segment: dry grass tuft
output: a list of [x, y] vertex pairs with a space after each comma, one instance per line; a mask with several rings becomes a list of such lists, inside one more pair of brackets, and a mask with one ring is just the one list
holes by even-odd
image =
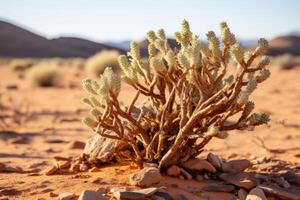
[[108, 51], [109, 50], [104, 50], [94, 55], [87, 59], [85, 68], [86, 72], [94, 76], [98, 76], [104, 72], [105, 68], [109, 66], [116, 70], [119, 68], [119, 65], [117, 60], [119, 55], [121, 55], [116, 51], [112, 50]]

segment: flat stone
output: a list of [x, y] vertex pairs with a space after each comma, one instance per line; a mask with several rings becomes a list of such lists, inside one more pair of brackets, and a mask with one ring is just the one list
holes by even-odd
[[59, 169], [66, 169], [70, 168], [71, 164], [71, 162], [67, 160], [68, 161], [58, 161], [57, 164], [56, 164]]
[[211, 192], [231, 192], [236, 188], [232, 185], [221, 183], [213, 183], [208, 185], [203, 187], [202, 190], [203, 190]]
[[207, 160], [216, 168], [220, 170], [221, 170], [223, 162], [220, 157], [214, 154], [210, 153], [209, 153], [207, 157]]
[[58, 167], [54, 165], [49, 167], [48, 167], [44, 170], [44, 174], [47, 175], [53, 175], [57, 173], [58, 171]]
[[208, 171], [212, 173], [215, 173], [216, 171], [215, 167], [207, 161], [202, 159], [196, 158], [192, 158], [194, 159], [189, 159], [189, 160], [183, 163], [182, 164], [183, 167], [190, 170], [201, 171]]
[[148, 197], [151, 196], [157, 192], [160, 188], [152, 187], [150, 188], [148, 188], [139, 190], [131, 191], [120, 189], [116, 189], [112, 191], [111, 189], [111, 191], [114, 197], [121, 200], [121, 199], [136, 200], [143, 199]]
[[73, 200], [71, 199], [75, 198], [75, 194], [70, 192], [67, 192], [59, 194], [58, 199], [61, 200]]
[[288, 171], [288, 172], [283, 175], [283, 176], [288, 182], [293, 183], [300, 185], [300, 173], [296, 173], [292, 171]]
[[267, 199], [262, 189], [261, 189], [257, 187], [256, 187], [251, 190], [250, 191], [246, 198], [246, 200], [267, 200]]
[[242, 188], [238, 190], [238, 196], [239, 200], [246, 200], [246, 198], [248, 194], [248, 192], [244, 189]]
[[130, 176], [130, 184], [136, 186], [147, 187], [160, 182], [160, 181], [162, 177], [160, 173], [159, 169], [152, 167], [148, 167], [150, 168], [145, 168], [140, 171], [135, 173]]
[[219, 175], [219, 178], [227, 182], [228, 183], [238, 186], [245, 189], [249, 190], [255, 187], [258, 183], [258, 182], [254, 177], [254, 176], [248, 173], [244, 172], [239, 172], [241, 173], [223, 173]]
[[222, 171], [229, 173], [235, 173], [242, 172], [246, 169], [251, 166], [251, 162], [250, 161], [245, 159], [240, 159], [242, 160], [237, 160], [229, 161], [225, 163], [222, 164]]
[[98, 134], [96, 134], [86, 142], [85, 149], [84, 147], [83, 153], [87, 155], [88, 156], [90, 160], [96, 160], [99, 162], [105, 163], [110, 162], [113, 160], [115, 153], [126, 146], [126, 144], [125, 143], [121, 141], [103, 137]]
[[300, 200], [300, 193], [298, 192], [293, 192], [289, 190], [282, 188], [281, 188], [274, 186], [262, 184], [262, 185], [257, 186], [265, 192], [265, 193], [278, 198], [289, 200]]
[[177, 165], [172, 165], [172, 166], [168, 168], [166, 172], [168, 174], [166, 175], [173, 176], [178, 176], [181, 172], [180, 166], [179, 168]]
[[68, 149], [84, 149], [85, 145], [85, 143], [80, 141], [73, 141], [69, 143]]
[[94, 191], [90, 190], [84, 190], [79, 197], [78, 200], [105, 200], [104, 196], [103, 196], [100, 194]]

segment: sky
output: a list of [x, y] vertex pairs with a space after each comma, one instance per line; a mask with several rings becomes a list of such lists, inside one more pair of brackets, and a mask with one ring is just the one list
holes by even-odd
[[204, 37], [206, 32], [210, 30], [219, 31], [219, 23], [226, 20], [231, 29], [239, 38], [246, 39], [251, 39], [263, 37], [270, 39], [276, 36], [296, 31], [300, 33], [300, 1], [296, 0], [183, 0], [73, 0], [0, 0], [0, 19], [15, 23], [49, 38], [64, 36], [77, 36], [98, 41], [106, 41], [137, 40], [143, 38], [148, 30], [154, 30], [163, 27], [168, 35], [172, 36], [175, 31], [179, 30], [181, 21], [184, 19], [189, 20], [192, 31]]

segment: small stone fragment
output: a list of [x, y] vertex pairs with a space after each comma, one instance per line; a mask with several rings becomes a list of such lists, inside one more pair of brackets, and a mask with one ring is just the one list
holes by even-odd
[[168, 174], [166, 175], [173, 176], [178, 176], [181, 172], [180, 166], [179, 168], [177, 165], [172, 165], [172, 166], [168, 168], [166, 172]]
[[78, 200], [105, 200], [105, 198], [100, 194], [94, 191], [90, 190], [84, 190], [79, 197]]
[[81, 172], [89, 171], [87, 170], [89, 169], [88, 165], [87, 165], [83, 163], [81, 164], [80, 164], [79, 168]]
[[52, 192], [49, 192], [49, 197], [57, 197], [58, 195]]
[[181, 168], [180, 169], [182, 174], [187, 180], [191, 180], [192, 179], [192, 175], [185, 170]]
[[78, 163], [73, 163], [70, 168], [70, 172], [79, 172], [80, 170], [80, 164]]
[[216, 168], [220, 170], [221, 170], [222, 164], [223, 162], [220, 157], [214, 154], [210, 153], [209, 153], [207, 157], [207, 160]]
[[289, 172], [286, 172], [283, 176], [288, 182], [293, 183], [300, 185], [300, 173], [296, 173], [292, 171], [287, 171]]
[[97, 167], [93, 167], [88, 171], [93, 172], [97, 172], [101, 171], [101, 169]]
[[58, 167], [54, 165], [52, 166], [51, 166], [45, 169], [44, 172], [45, 175], [53, 175], [57, 173], [58, 171]]
[[152, 187], [150, 188], [149, 188], [138, 190], [133, 191], [123, 190], [115, 190], [112, 192], [114, 197], [121, 200], [121, 199], [134, 200], [144, 199], [150, 196], [151, 196], [157, 192], [160, 188]]
[[251, 166], [251, 162], [250, 161], [245, 159], [240, 159], [242, 160], [237, 160], [229, 161], [225, 163], [222, 164], [222, 169], [224, 172], [231, 173], [235, 173], [242, 172], [246, 169]]
[[248, 192], [244, 189], [242, 188], [238, 190], [238, 194], [239, 200], [246, 200], [246, 198], [248, 194]]
[[71, 141], [73, 142], [69, 143], [68, 149], [84, 149], [85, 145], [85, 143], [80, 141]]
[[246, 200], [267, 200], [267, 199], [262, 189], [261, 189], [257, 187], [256, 187], [252, 189], [249, 193], [246, 198]]
[[207, 161], [202, 159], [196, 158], [192, 158], [194, 159], [190, 159], [182, 164], [183, 167], [190, 170], [203, 171], [208, 171], [212, 173], [215, 173], [216, 171], [215, 167]]
[[70, 161], [61, 161], [57, 162], [57, 167], [60, 169], [66, 169], [70, 168], [71, 164]]
[[300, 200], [300, 196], [299, 193], [295, 193], [283, 188], [275, 187], [277, 186], [267, 185], [259, 185], [258, 187], [263, 190], [266, 194], [268, 194], [272, 196], [274, 196], [281, 199], [292, 200]]
[[206, 186], [205, 185], [202, 189], [206, 191], [213, 192], [231, 192], [236, 188], [232, 185], [221, 183], [213, 183], [211, 184], [210, 184]]
[[219, 175], [219, 178], [231, 184], [244, 188], [249, 190], [250, 189], [254, 188], [258, 183], [258, 182], [253, 176], [248, 173], [244, 172], [239, 172], [241, 173], [223, 173]]
[[60, 199], [58, 200], [73, 200], [71, 199], [75, 198], [75, 194], [70, 192], [66, 192], [59, 194], [58, 198]]
[[160, 173], [159, 169], [152, 167], [148, 167], [150, 168], [145, 168], [140, 171], [135, 173], [130, 176], [130, 184], [136, 186], [147, 187], [160, 182], [160, 181], [162, 177]]

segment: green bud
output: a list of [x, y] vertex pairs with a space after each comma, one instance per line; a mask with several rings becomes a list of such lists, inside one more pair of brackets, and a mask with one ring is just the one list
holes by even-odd
[[96, 128], [98, 124], [98, 122], [88, 117], [84, 117], [82, 120], [82, 122], [86, 125], [91, 128]]

